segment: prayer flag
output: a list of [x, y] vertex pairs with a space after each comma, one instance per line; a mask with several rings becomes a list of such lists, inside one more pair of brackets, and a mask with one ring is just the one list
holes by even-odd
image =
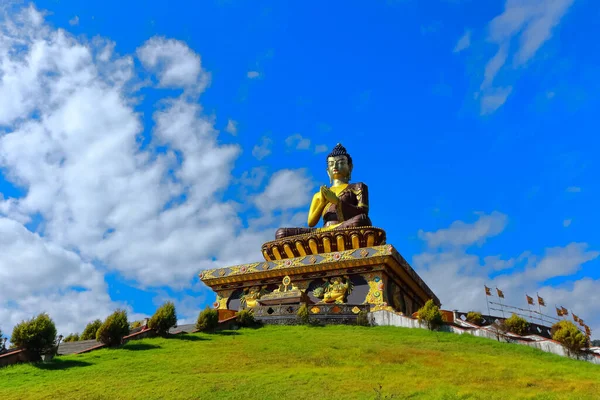
[[488, 296], [492, 296], [491, 291], [491, 289], [484, 285], [486, 295]]
[[567, 309], [561, 306], [562, 315], [567, 316], [569, 315], [569, 313]]
[[542, 298], [538, 295], [537, 296], [539, 305], [542, 306], [546, 307], [544, 306], [546, 306], [544, 299]]
[[527, 303], [530, 305], [535, 305], [534, 302], [533, 298], [527, 295], [526, 294]]
[[497, 293], [499, 298], [504, 298], [504, 296], [503, 291], [497, 288], [496, 287]]

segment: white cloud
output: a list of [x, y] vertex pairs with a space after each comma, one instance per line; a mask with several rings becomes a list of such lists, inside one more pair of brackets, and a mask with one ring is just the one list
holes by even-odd
[[269, 137], [265, 136], [264, 135], [261, 139], [260, 143], [254, 146], [252, 152], [252, 154], [256, 159], [261, 160], [271, 154], [271, 149], [272, 141]]
[[457, 42], [453, 51], [454, 53], [460, 52], [470, 47], [471, 41], [471, 31], [467, 30], [461, 38]]
[[570, 193], [577, 193], [581, 192], [581, 188], [576, 186], [571, 186], [567, 188], [566, 191]]
[[499, 212], [495, 211], [488, 215], [481, 215], [476, 222], [469, 224], [462, 221], [456, 221], [451, 224], [449, 228], [440, 230], [433, 232], [425, 232], [421, 230], [418, 232], [419, 237], [427, 242], [429, 247], [437, 247], [446, 245], [459, 246], [471, 245], [477, 243], [482, 244], [486, 238], [495, 236], [501, 233], [507, 225], [507, 216]]
[[70, 20], [69, 19], [69, 23], [72, 27], [73, 26], [79, 25], [79, 18], [77, 15], [75, 16]]
[[315, 153], [320, 153], [327, 152], [329, 146], [321, 144], [323, 145], [316, 145], [315, 148]]
[[298, 134], [293, 134], [285, 139], [285, 142], [288, 147], [293, 148], [299, 150], [307, 150], [309, 149], [311, 144], [311, 140], [307, 138], [304, 138], [302, 135]]
[[226, 125], [225, 131], [233, 135], [237, 135], [237, 122], [233, 120], [229, 119], [228, 122], [227, 127]]
[[313, 183], [307, 175], [306, 171], [302, 169], [298, 170], [291, 170], [285, 169], [277, 172], [273, 175], [263, 193], [255, 198], [255, 202], [259, 209], [266, 211], [271, 210], [282, 210], [304, 206], [310, 201], [310, 195], [313, 187]]
[[157, 75], [160, 87], [177, 88], [182, 87], [195, 89], [201, 92], [207, 86], [210, 80], [210, 75], [202, 69], [200, 56], [188, 47], [184, 42], [160, 37], [154, 37], [149, 40], [141, 47], [137, 49], [137, 55], [144, 67]]
[[524, 0], [506, 0], [504, 11], [490, 22], [488, 26], [489, 36], [489, 41], [497, 45], [498, 49], [494, 56], [487, 62], [479, 96], [482, 115], [492, 113], [504, 104], [511, 91], [511, 85], [504, 82], [503, 87], [496, 87], [492, 84], [500, 72], [504, 69], [510, 53], [511, 47], [517, 42], [516, 50], [512, 54], [512, 67], [521, 67], [531, 60], [539, 49], [552, 36], [552, 29], [556, 27], [574, 0], [542, 0], [538, 1]]
[[247, 73], [247, 77], [251, 79], [259, 78], [260, 74], [258, 71], [250, 71], [248, 72]]
[[569, 227], [571, 225], [572, 221], [572, 219], [565, 219], [563, 222], [563, 226], [565, 227]]

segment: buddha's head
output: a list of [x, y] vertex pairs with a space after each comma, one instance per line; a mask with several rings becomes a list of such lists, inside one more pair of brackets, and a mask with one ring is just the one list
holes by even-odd
[[338, 143], [327, 157], [327, 172], [331, 181], [337, 180], [348, 183], [351, 178], [352, 169], [353, 169], [352, 159], [350, 155], [342, 145]]

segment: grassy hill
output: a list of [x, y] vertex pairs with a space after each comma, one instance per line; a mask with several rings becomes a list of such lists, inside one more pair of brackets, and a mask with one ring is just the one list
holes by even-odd
[[216, 334], [190, 334], [168, 339], [158, 338], [130, 342], [121, 348], [100, 350], [86, 354], [60, 357], [52, 364], [18, 365], [0, 369], [0, 399], [54, 398], [59, 399], [305, 399], [373, 399], [382, 398], [439, 399], [600, 399], [600, 367], [586, 362], [571, 360], [523, 346], [506, 344], [470, 336], [390, 327], [362, 327], [331, 326], [327, 327], [269, 327]]

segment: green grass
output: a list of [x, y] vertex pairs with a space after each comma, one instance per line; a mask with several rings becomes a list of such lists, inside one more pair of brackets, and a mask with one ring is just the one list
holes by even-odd
[[525, 346], [505, 344], [470, 336], [428, 332], [424, 330], [387, 327], [366, 328], [362, 327], [331, 326], [327, 327], [269, 327], [216, 334], [195, 334], [166, 339], [158, 338], [131, 342], [119, 349], [104, 349], [86, 354], [60, 357], [50, 364], [18, 365], [0, 369], [0, 399], [50, 398], [55, 399], [331, 399], [368, 399], [387, 398], [404, 399], [600, 399], [600, 366], [552, 355]]

